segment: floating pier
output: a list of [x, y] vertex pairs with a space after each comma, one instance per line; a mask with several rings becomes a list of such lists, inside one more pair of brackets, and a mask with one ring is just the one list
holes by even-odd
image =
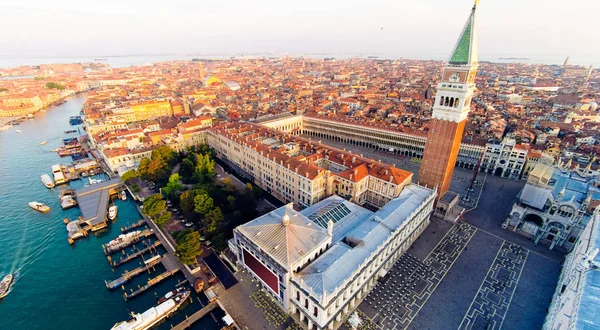
[[137, 222], [127, 227], [125, 227], [121, 228], [122, 233], [124, 233], [124, 234], [134, 230], [145, 225], [146, 223], [146, 221], [142, 219]]
[[171, 276], [179, 271], [179, 269], [174, 269], [169, 271], [166, 271], [159, 275], [154, 278], [148, 280], [147, 284], [135, 291], [129, 294], [126, 292], [124, 292], [124, 297], [126, 301], [132, 299], [140, 294], [144, 292], [148, 289], [159, 283], [163, 280]]
[[114, 267], [112, 268], [116, 268], [127, 262], [136, 258], [142, 255], [147, 252], [151, 251], [155, 251], [158, 246], [162, 245], [161, 241], [157, 240], [152, 244], [143, 249], [136, 252], [130, 255], [125, 255], [127, 256], [115, 262], [111, 256], [107, 256], [107, 258], [109, 262]]
[[161, 261], [161, 255], [156, 255], [150, 259], [145, 261], [145, 265], [137, 268], [131, 271], [126, 271], [122, 276], [115, 280], [111, 281], [105, 281], [106, 286], [109, 290], [113, 290], [126, 283], [137, 276], [147, 271], [152, 268]]
[[155, 234], [151, 229], [146, 229], [137, 234], [122, 240], [122, 241], [113, 245], [104, 244], [103, 249], [106, 255], [109, 255], [119, 251], [132, 245], [140, 241], [140, 239], [148, 237]]

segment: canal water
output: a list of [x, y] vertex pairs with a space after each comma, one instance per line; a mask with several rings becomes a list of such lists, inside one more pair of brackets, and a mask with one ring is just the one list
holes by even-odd
[[[142, 260], [138, 258], [113, 270], [100, 246], [121, 234], [120, 228], [137, 221], [140, 216], [131, 197], [124, 201], [116, 201], [119, 210], [117, 219], [108, 229], [79, 240], [73, 245], [69, 245], [63, 219], [67, 217], [73, 219], [81, 214], [77, 208], [64, 211], [60, 208], [58, 197], [60, 191], [68, 186], [61, 186], [50, 189], [45, 188], [40, 180], [40, 175], [46, 173], [51, 175], [50, 165], [70, 162], [70, 158], [61, 158], [51, 150], [60, 146], [65, 130], [73, 129], [68, 122], [70, 116], [78, 114], [86, 96], [77, 96], [61, 105], [36, 114], [34, 120], [25, 120], [19, 125], [0, 133], [0, 276], [10, 273], [15, 273], [15, 281], [9, 295], [0, 301], [0, 329], [110, 329], [115, 323], [128, 318], [128, 311], [142, 312], [154, 305], [157, 298], [174, 289], [177, 284], [185, 279], [181, 274], [177, 274], [128, 302], [124, 301], [122, 288], [109, 293], [103, 281], [116, 279], [125, 271], [139, 267]], [[169, 329], [207, 303], [207, 297], [194, 295], [191, 303], [187, 304], [175, 315], [160, 325], [158, 329]], [[218, 310], [194, 325], [194, 329], [219, 329], [214, 319], [219, 320], [222, 311]], [[154, 277], [165, 270], [160, 264], [151, 274], [143, 274], [124, 286], [129, 291], [145, 283], [149, 277]], [[42, 214], [27, 207], [30, 201], [42, 202], [51, 207], [51, 212]], [[80, 188], [87, 182], [76, 181], [71, 183], [72, 188]], [[43, 141], [48, 141], [45, 146], [39, 144]]]

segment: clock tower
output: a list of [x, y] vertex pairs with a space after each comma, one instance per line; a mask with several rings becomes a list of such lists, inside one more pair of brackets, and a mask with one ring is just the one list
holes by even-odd
[[478, 65], [478, 60], [475, 15], [478, 1], [476, 1], [449, 60], [443, 69], [442, 78], [438, 85], [431, 119], [418, 179], [420, 184], [433, 188], [438, 187], [438, 198], [442, 196], [449, 188], [461, 141], [475, 86], [475, 78]]

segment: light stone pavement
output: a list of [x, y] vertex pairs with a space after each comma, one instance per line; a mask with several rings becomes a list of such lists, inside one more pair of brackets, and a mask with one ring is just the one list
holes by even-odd
[[492, 265], [489, 269], [487, 274], [459, 327], [460, 330], [481, 329], [493, 330], [496, 329], [501, 329], [506, 315], [522, 273], [529, 251], [524, 249], [517, 245], [504, 241]]
[[406, 252], [361, 304], [358, 308], [376, 322], [380, 329], [406, 329], [425, 304], [465, 248], [476, 231], [474, 227], [464, 223], [460, 223], [453, 226], [423, 262]]

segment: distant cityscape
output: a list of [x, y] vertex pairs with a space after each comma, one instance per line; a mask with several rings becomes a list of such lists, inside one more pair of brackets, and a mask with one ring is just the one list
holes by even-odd
[[[71, 158], [72, 162], [39, 165], [52, 171], [51, 175], [40, 173], [43, 185], [58, 196], [62, 211], [49, 202], [30, 201], [29, 208], [63, 220], [69, 245], [94, 246], [94, 251], [107, 259], [115, 279], [104, 280], [111, 297], [129, 302], [154, 290], [153, 302], [118, 311], [131, 319], [106, 319], [119, 329], [305, 329], [598, 329], [600, 246], [600, 71], [591, 64], [574, 66], [568, 56], [561, 65], [521, 63], [529, 58], [497, 58], [505, 63], [479, 61], [475, 3], [447, 61], [402, 59], [276, 56], [190, 58], [121, 67], [113, 67], [102, 57], [79, 63], [27, 65], [0, 69], [0, 136], [6, 134], [7, 145], [26, 136], [37, 138], [35, 129], [26, 126], [79, 98], [84, 99], [76, 112], [66, 113], [71, 129], [55, 129], [31, 151]], [[19, 277], [13, 264], [0, 286], [1, 305], [17, 304]], [[45, 149], [51, 137], [62, 144]], [[140, 265], [121, 271], [118, 266], [135, 264]], [[148, 278], [138, 283], [133, 279], [148, 273]], [[61, 213], [76, 205], [76, 213]]]

